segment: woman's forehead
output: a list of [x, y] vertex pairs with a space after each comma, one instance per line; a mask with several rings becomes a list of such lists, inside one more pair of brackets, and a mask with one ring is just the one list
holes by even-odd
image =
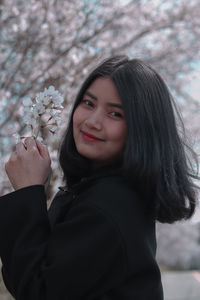
[[99, 99], [103, 98], [109, 101], [113, 101], [117, 103], [121, 103], [121, 100], [116, 88], [111, 78], [105, 77], [102, 77], [95, 79], [92, 84], [88, 87], [84, 94], [89, 96], [95, 100], [99, 100]]

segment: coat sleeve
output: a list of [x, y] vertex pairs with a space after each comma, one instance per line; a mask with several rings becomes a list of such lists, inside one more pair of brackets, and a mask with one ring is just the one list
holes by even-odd
[[51, 229], [49, 222], [46, 204], [45, 190], [43, 185], [37, 185], [24, 188], [0, 197], [0, 254], [3, 266], [2, 271], [5, 284], [12, 295], [18, 300], [52, 300], [59, 299], [74, 300], [83, 298], [92, 299], [97, 297], [113, 287], [117, 286], [123, 279], [125, 272], [125, 257], [121, 239], [115, 227], [104, 214], [97, 210], [95, 206], [79, 201], [75, 201], [73, 205], [62, 222], [56, 225]]

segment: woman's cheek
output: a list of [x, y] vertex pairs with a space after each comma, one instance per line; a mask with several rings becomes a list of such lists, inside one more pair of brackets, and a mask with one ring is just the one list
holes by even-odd
[[75, 112], [74, 110], [73, 119], [73, 126], [77, 126], [77, 124], [80, 118], [79, 117], [80, 113], [79, 112], [79, 108], [76, 108]]

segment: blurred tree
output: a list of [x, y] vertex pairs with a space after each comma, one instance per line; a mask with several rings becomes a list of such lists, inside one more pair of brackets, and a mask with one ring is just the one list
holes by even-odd
[[161, 265], [178, 270], [199, 269], [200, 271], [200, 261], [199, 257], [200, 249], [200, 223], [192, 223], [189, 221], [185, 221], [183, 222], [178, 222], [174, 224], [158, 224], [157, 237], [157, 242], [158, 246], [157, 251], [157, 257]]

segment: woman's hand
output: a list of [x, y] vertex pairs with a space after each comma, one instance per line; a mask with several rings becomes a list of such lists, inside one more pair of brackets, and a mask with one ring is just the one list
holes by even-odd
[[36, 140], [35, 142], [34, 138], [29, 137], [25, 139], [24, 144], [21, 142], [16, 145], [16, 152], [12, 153], [8, 161], [5, 165], [5, 170], [10, 181], [14, 189], [16, 190], [27, 186], [39, 184], [44, 184], [46, 189], [47, 188], [46, 184], [48, 184], [51, 173], [51, 161], [47, 146], [44, 145]]

